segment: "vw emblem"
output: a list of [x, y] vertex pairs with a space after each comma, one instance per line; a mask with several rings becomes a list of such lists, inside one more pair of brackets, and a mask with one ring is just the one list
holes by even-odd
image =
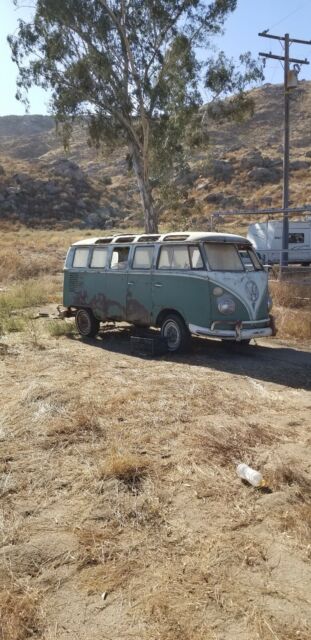
[[251, 302], [254, 303], [258, 300], [259, 295], [259, 291], [257, 286], [255, 282], [251, 280], [249, 281], [248, 281], [246, 285], [246, 289], [247, 295]]

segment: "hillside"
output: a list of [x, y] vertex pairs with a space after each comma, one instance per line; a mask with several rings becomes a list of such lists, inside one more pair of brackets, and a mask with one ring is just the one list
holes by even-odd
[[[53, 117], [32, 115], [28, 116], [8, 116], [0, 118], [0, 218], [33, 226], [70, 226], [75, 225], [108, 229], [117, 226], [140, 226], [142, 222], [139, 196], [134, 176], [129, 173], [126, 161], [126, 149], [99, 153], [87, 145], [87, 132], [76, 126], [69, 153], [65, 155], [61, 141], [56, 132]], [[209, 225], [211, 212], [254, 207], [276, 207], [282, 204], [282, 169], [283, 89], [281, 85], [266, 85], [251, 92], [255, 103], [255, 114], [242, 124], [229, 122], [216, 124], [202, 111], [204, 128], [208, 133], [210, 142], [207, 148], [194, 153], [188, 158], [189, 170], [174, 178], [180, 194], [173, 210], [162, 206], [161, 223], [171, 226], [196, 227]], [[291, 204], [296, 207], [311, 200], [310, 172], [311, 160], [311, 82], [301, 82], [291, 99]]]

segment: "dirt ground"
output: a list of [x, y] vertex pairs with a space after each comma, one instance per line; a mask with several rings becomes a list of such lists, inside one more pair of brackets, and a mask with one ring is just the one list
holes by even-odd
[[[2, 336], [0, 345], [1, 547], [0, 580], [1, 640], [22, 640], [29, 638], [56, 640], [311, 640], [311, 456], [310, 452], [311, 380], [311, 343], [300, 345], [269, 339], [243, 350], [210, 340], [194, 339], [191, 354], [150, 358], [131, 353], [129, 329], [107, 329], [96, 339], [83, 341], [73, 333], [58, 337], [47, 332], [48, 319], [38, 319], [29, 330]], [[242, 483], [234, 470], [240, 460], [261, 470], [270, 489], [257, 490]]]

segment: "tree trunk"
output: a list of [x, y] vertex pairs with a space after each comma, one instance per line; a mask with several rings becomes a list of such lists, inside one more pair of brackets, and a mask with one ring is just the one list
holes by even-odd
[[145, 232], [148, 233], [158, 233], [158, 228], [157, 217], [154, 206], [152, 194], [152, 188], [150, 184], [149, 177], [145, 175], [143, 158], [139, 149], [134, 144], [130, 144], [130, 151], [132, 159], [133, 167], [136, 177], [140, 194], [144, 214]]

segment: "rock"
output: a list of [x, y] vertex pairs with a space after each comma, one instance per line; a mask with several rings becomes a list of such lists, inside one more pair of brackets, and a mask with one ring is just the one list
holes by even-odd
[[307, 169], [310, 167], [310, 163], [306, 161], [301, 160], [298, 160], [290, 162], [290, 169], [294, 171], [296, 170]]
[[213, 165], [212, 170], [212, 176], [216, 182], [217, 181], [229, 182], [232, 180], [233, 172], [233, 168], [229, 160], [216, 160]]
[[243, 207], [244, 203], [243, 199], [242, 199], [235, 195], [230, 195], [228, 196], [224, 196], [222, 201], [221, 204], [222, 208], [226, 208], [231, 209], [229, 208], [239, 209]]
[[62, 187], [54, 182], [55, 181], [48, 181], [44, 186], [44, 190], [46, 191], [48, 195], [54, 195], [58, 194], [62, 191]]
[[260, 151], [256, 150], [253, 150], [244, 156], [241, 160], [241, 168], [244, 169], [251, 169], [264, 166], [264, 159]]
[[6, 173], [4, 168], [1, 164], [0, 167], [0, 177], [2, 174], [2, 176], [6, 174], [4, 173]]
[[306, 152], [305, 155], [307, 158], [311, 158], [311, 150], [310, 150]]
[[281, 178], [282, 172], [275, 168], [258, 167], [254, 167], [251, 171], [248, 172], [247, 177], [254, 182], [256, 182], [262, 185], [269, 183], [275, 183], [279, 182], [280, 178]]
[[95, 228], [102, 225], [101, 224], [102, 222], [99, 216], [95, 213], [91, 213], [87, 215], [86, 219], [86, 223], [89, 228]]
[[65, 158], [61, 158], [53, 162], [52, 169], [55, 174], [71, 178], [80, 179], [84, 179], [84, 173], [77, 164]]
[[176, 186], [193, 186], [194, 182], [198, 179], [199, 175], [198, 171], [186, 171], [188, 172], [183, 172], [176, 177], [174, 181]]
[[3, 203], [5, 200], [5, 198], [3, 194], [0, 194], [0, 203]]
[[199, 191], [204, 190], [208, 190], [210, 187], [210, 183], [207, 181], [203, 181], [205, 182], [201, 182], [196, 185], [196, 189]]
[[222, 193], [210, 193], [212, 194], [208, 194], [204, 199], [204, 201], [210, 203], [214, 204], [218, 204], [222, 203], [224, 197]]
[[13, 176], [13, 178], [18, 185], [22, 185], [30, 181], [31, 179], [31, 178], [28, 174], [22, 173], [18, 173]]

